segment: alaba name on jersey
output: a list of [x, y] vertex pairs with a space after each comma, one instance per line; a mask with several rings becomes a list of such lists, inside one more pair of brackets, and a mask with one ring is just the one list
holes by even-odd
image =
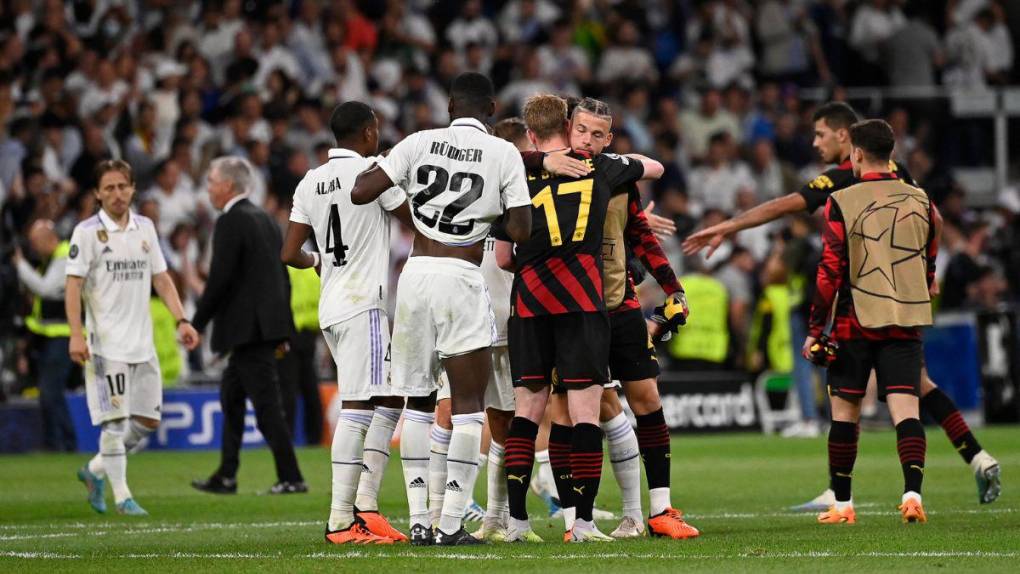
[[65, 275], [84, 278], [82, 294], [86, 316], [87, 340], [91, 354], [111, 360], [132, 363], [146, 362], [155, 355], [150, 308], [152, 276], [166, 271], [167, 267], [153, 222], [146, 217], [130, 212], [128, 224], [123, 230], [102, 209], [98, 214], [79, 223], [73, 230]]
[[389, 189], [368, 205], [354, 205], [349, 197], [357, 175], [378, 161], [379, 157], [364, 157], [349, 149], [335, 148], [329, 150], [327, 163], [308, 172], [298, 185], [294, 195], [290, 220], [312, 227], [321, 258], [321, 293], [319, 305], [319, 326], [325, 328], [370, 309], [386, 308], [390, 244], [390, 222], [386, 212], [394, 210], [405, 201], [405, 193], [397, 187]]
[[416, 230], [429, 238], [448, 245], [463, 246], [476, 244], [487, 236], [492, 222], [508, 208], [530, 205], [524, 168], [519, 151], [510, 143], [491, 135], [480, 121], [470, 118], [458, 118], [446, 128], [421, 131], [410, 135], [396, 145], [387, 156], [379, 161], [379, 166], [390, 178], [393, 183], [406, 191]]

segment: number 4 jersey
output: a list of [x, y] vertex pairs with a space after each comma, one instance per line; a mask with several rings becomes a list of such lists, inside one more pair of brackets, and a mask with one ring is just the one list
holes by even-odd
[[329, 149], [327, 163], [308, 172], [298, 185], [294, 195], [290, 221], [312, 226], [321, 259], [321, 292], [319, 304], [319, 323], [323, 329], [370, 309], [385, 309], [389, 273], [390, 223], [386, 212], [398, 208], [405, 200], [404, 192], [397, 188], [390, 188], [370, 204], [357, 206], [351, 203], [350, 194], [357, 175], [378, 161], [377, 157], [364, 157], [356, 152], [341, 148]]
[[588, 163], [592, 169], [588, 176], [580, 179], [556, 176], [543, 172], [527, 176], [532, 207], [532, 232], [529, 241], [516, 247], [517, 268], [512, 295], [512, 314], [521, 317], [578, 312], [605, 311], [602, 281], [603, 264], [602, 247], [607, 207], [614, 190], [625, 184], [635, 182], [644, 175], [642, 163], [614, 154], [602, 154], [591, 156], [575, 151], [571, 155]]
[[483, 124], [476, 119], [458, 118], [447, 128], [420, 131], [408, 136], [394, 147], [386, 158], [379, 161], [379, 165], [395, 185], [405, 189], [411, 204], [412, 218], [418, 232], [431, 239], [447, 245], [464, 246], [476, 244], [487, 236], [492, 222], [508, 208], [530, 205], [523, 163], [517, 149], [510, 143], [490, 135]]

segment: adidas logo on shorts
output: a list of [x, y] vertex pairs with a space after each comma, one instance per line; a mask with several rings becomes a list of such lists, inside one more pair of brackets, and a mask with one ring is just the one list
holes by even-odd
[[408, 484], [409, 488], [425, 488], [426, 484], [422, 477], [417, 477]]
[[456, 480], [452, 480], [446, 484], [446, 490], [456, 492], [463, 492], [461, 487]]

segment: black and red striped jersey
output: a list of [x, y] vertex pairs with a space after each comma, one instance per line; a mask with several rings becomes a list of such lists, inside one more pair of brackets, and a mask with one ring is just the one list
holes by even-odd
[[[851, 161], [847, 158], [837, 166], [824, 172], [803, 186], [797, 192], [804, 198], [807, 204], [806, 212], [814, 213], [817, 209], [824, 206], [832, 193], [861, 182], [854, 176]], [[889, 170], [895, 177], [911, 185], [916, 184], [904, 165], [898, 162], [890, 161]]]
[[593, 170], [584, 178], [572, 178], [552, 175], [543, 171], [528, 175], [529, 192], [532, 199], [532, 229], [530, 239], [516, 247], [517, 270], [512, 293], [512, 315], [527, 317], [540, 315], [605, 311], [602, 273], [603, 269], [602, 246], [607, 207], [614, 190], [626, 191], [625, 184], [637, 181], [644, 175], [644, 169], [640, 162], [612, 154], [591, 155], [576, 151], [570, 155], [588, 163]]

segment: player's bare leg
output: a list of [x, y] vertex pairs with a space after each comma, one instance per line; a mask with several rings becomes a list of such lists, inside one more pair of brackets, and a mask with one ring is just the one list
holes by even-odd
[[853, 507], [851, 486], [852, 474], [857, 455], [861, 406], [861, 399], [857, 398], [852, 400], [837, 396], [830, 396], [832, 419], [828, 439], [828, 457], [830, 484], [835, 496], [834, 503], [817, 517], [818, 523], [827, 524], [855, 523], [856, 519]]
[[370, 401], [343, 401], [331, 448], [332, 476], [332, 496], [329, 516], [325, 536], [326, 541], [335, 544], [392, 544], [395, 540], [391, 538], [379, 536], [369, 531], [363, 522], [355, 517], [355, 498], [364, 463], [363, 458], [365, 439], [374, 415], [374, 407]]
[[434, 421], [436, 404], [436, 392], [424, 397], [407, 397], [404, 413], [404, 422], [401, 434], [400, 449], [401, 459], [410, 516], [409, 524], [411, 545], [431, 545], [433, 541], [432, 527], [428, 511], [428, 472], [430, 449], [430, 431]]
[[407, 537], [393, 527], [379, 511], [378, 494], [390, 456], [390, 444], [401, 414], [404, 400], [400, 397], [375, 397], [370, 401], [373, 407], [373, 416], [365, 437], [363, 453], [363, 467], [358, 486], [355, 501], [355, 517], [362, 521], [367, 529], [374, 534], [392, 539], [399, 542], [407, 541]]
[[890, 413], [897, 435], [897, 449], [901, 463], [904, 480], [904, 491], [899, 508], [902, 514], [903, 522], [926, 522], [926, 516], [922, 504], [921, 496], [926, 450], [926, 439], [924, 429], [919, 419], [919, 398], [913, 394], [889, 393], [886, 398]]
[[926, 369], [922, 369], [920, 392], [920, 404], [940, 425], [948, 438], [966, 463], [970, 465], [974, 473], [978, 488], [979, 502], [983, 504], [995, 502], [1001, 491], [999, 462], [982, 448], [951, 398], [936, 385], [929, 377]]
[[615, 538], [630, 538], [642, 536], [644, 532], [644, 518], [641, 506], [641, 494], [640, 455], [637, 437], [623, 410], [616, 388], [605, 388], [602, 394], [599, 417], [601, 427], [605, 435], [613, 474], [620, 488], [623, 506], [622, 512], [623, 520], [611, 534]]
[[505, 442], [505, 467], [510, 519], [506, 538], [507, 542], [538, 542], [542, 540], [531, 530], [526, 507], [526, 501], [534, 463], [536, 436], [538, 432], [538, 423], [543, 417], [549, 397], [549, 388], [547, 384], [534, 384], [515, 386], [514, 393], [516, 409]]
[[700, 535], [699, 531], [684, 520], [682, 511], [672, 508], [670, 485], [670, 463], [671, 463], [669, 430], [665, 420], [656, 379], [649, 378], [640, 381], [624, 382], [623, 387], [628, 403], [637, 420], [637, 439], [641, 456], [644, 462], [649, 491], [650, 508], [648, 526], [650, 535], [681, 539], [692, 538]]
[[491, 350], [487, 347], [456, 356], [444, 358], [442, 362], [450, 381], [452, 433], [448, 451], [446, 492], [438, 527], [436, 531], [436, 543], [443, 545], [476, 544], [480, 542], [467, 533], [463, 526], [464, 510], [473, 491], [479, 465], [478, 458], [484, 421], [484, 395], [492, 367]]
[[440, 518], [445, 498], [445, 492], [447, 473], [447, 459], [450, 442], [453, 430], [451, 407], [451, 399], [445, 398], [437, 401], [435, 422], [430, 431], [428, 474], [429, 518], [433, 527], [437, 526]]

